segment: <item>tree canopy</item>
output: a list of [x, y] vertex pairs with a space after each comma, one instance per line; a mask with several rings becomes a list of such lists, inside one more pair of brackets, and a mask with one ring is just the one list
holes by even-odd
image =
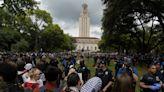
[[143, 54], [148, 53], [162, 45], [162, 41], [164, 40], [163, 34], [164, 36], [164, 1], [162, 0], [102, 0], [102, 1], [105, 6], [102, 22], [102, 27], [104, 31], [103, 33], [102, 40], [100, 46], [100, 48], [107, 48], [110, 46], [123, 51], [123, 50], [130, 51], [134, 51], [138, 53], [142, 53]]
[[37, 51], [41, 49], [41, 48], [45, 51], [54, 51], [58, 49], [62, 50], [67, 49], [69, 48], [70, 50], [73, 46], [72, 39], [69, 35], [63, 33], [63, 31], [57, 24], [53, 24], [53, 20], [51, 16], [47, 11], [39, 9], [38, 5], [40, 4], [34, 0], [4, 0], [4, 2], [0, 7], [0, 31], [1, 51], [11, 51], [11, 50], [15, 51], [19, 51], [23, 52], [28, 51]]

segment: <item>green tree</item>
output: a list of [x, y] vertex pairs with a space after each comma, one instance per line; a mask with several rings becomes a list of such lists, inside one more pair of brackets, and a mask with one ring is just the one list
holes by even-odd
[[10, 51], [11, 49], [17, 51], [37, 51], [41, 49], [42, 48], [46, 50], [44, 51], [50, 51], [56, 49], [73, 49], [73, 42], [72, 44], [73, 39], [69, 36], [66, 34], [64, 34], [62, 29], [57, 25], [52, 23], [52, 18], [50, 14], [47, 11], [41, 10], [37, 7], [38, 3], [34, 0], [4, 0], [4, 2], [0, 8], [0, 37], [1, 45], [0, 47], [6, 50]]
[[148, 53], [160, 45], [163, 40], [163, 33], [164, 28], [163, 24], [164, 16], [163, 18], [164, 8], [164, 1], [162, 0], [115, 0], [102, 0], [104, 4], [106, 7], [104, 10], [104, 15], [102, 20], [103, 22], [103, 30], [104, 30], [102, 38], [104, 41], [103, 45], [104, 44], [106, 44], [108, 46], [112, 44], [116, 45], [116, 48], [122, 48], [122, 50], [127, 49], [125, 50], [130, 50], [132, 49], [138, 52], [143, 54]]
[[31, 33], [32, 40], [30, 41], [35, 41], [33, 46], [35, 47], [35, 51], [40, 49], [39, 45], [40, 47], [40, 45], [39, 41], [41, 37], [41, 33], [48, 27], [52, 25], [52, 18], [49, 13], [43, 10], [38, 9], [33, 11], [31, 11], [33, 12], [29, 11], [29, 15], [32, 21], [32, 30], [29, 31], [30, 35]]
[[20, 33], [15, 30], [8, 28], [4, 28], [4, 29], [0, 31], [0, 39], [1, 43], [0, 44], [2, 49], [9, 51], [11, 51], [11, 48], [13, 44], [17, 43], [20, 39], [21, 35], [20, 37]]
[[22, 25], [17, 21], [17, 19], [19, 16], [23, 17], [21, 16], [25, 16], [27, 15], [27, 11], [29, 10], [31, 11], [37, 8], [37, 2], [34, 0], [4, 0], [4, 4], [3, 2], [2, 7], [0, 7], [0, 11], [2, 11], [1, 15], [2, 14], [3, 15], [2, 18], [0, 18], [2, 22], [1, 22], [0, 26], [3, 27], [3, 26], [6, 27], [12, 27], [12, 29], [19, 29], [20, 31], [19, 27], [20, 29]]
[[45, 29], [46, 30], [42, 32], [41, 37], [41, 41], [40, 39], [41, 45], [42, 47], [40, 48], [43, 48], [44, 51], [56, 51], [63, 50], [72, 49], [74, 48], [73, 43], [73, 38], [72, 38], [68, 35], [63, 33], [63, 30], [56, 24], [54, 24], [50, 26]]
[[37, 8], [37, 4], [39, 4], [34, 0], [4, 0], [4, 2], [0, 8], [0, 31], [2, 38], [1, 36], [2, 43], [0, 44], [4, 44], [2, 46], [5, 50], [9, 50], [10, 51], [13, 44], [17, 43], [20, 39], [20, 35], [22, 36], [21, 32], [25, 32], [25, 30], [29, 30], [31, 27], [30, 28], [32, 21], [31, 23], [31, 19], [27, 16], [28, 12], [26, 11], [32, 11]]
[[62, 43], [62, 47], [61, 45], [62, 49], [67, 50], [71, 50], [75, 49], [75, 47], [73, 43], [74, 43], [75, 39], [74, 39], [67, 34], [62, 35], [64, 36], [64, 43]]
[[43, 50], [48, 51], [50, 51], [61, 48], [61, 46], [64, 41], [63, 30], [62, 31], [58, 25], [52, 25], [48, 27], [44, 30], [46, 31], [43, 31], [41, 35], [42, 35], [41, 38], [40, 42], [41, 40], [41, 45], [43, 49]]
[[29, 51], [29, 44], [25, 39], [21, 39], [21, 40], [17, 42], [17, 43], [12, 46], [12, 51], [20, 52], [24, 52]]

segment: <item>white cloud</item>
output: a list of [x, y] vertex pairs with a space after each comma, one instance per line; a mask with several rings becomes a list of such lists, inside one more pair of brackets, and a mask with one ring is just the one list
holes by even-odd
[[0, 8], [4, 2], [4, 0], [0, 0]]
[[[40, 4], [40, 8], [46, 10], [50, 13], [53, 18], [53, 22], [57, 24], [63, 29], [65, 33], [68, 33], [73, 36], [78, 36], [79, 30], [79, 25], [78, 23], [81, 9], [82, 9], [83, 0], [36, 0], [41, 2]], [[89, 14], [91, 22], [90, 31], [90, 36], [96, 37], [100, 38], [100, 37], [102, 33], [100, 30], [101, 30], [101, 21], [103, 10], [103, 8], [101, 0], [88, 0], [87, 2], [88, 6]]]

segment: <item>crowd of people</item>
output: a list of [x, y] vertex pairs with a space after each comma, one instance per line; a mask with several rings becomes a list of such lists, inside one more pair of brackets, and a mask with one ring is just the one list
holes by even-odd
[[[91, 54], [77, 53], [73, 53], [69, 52], [67, 53], [0, 53], [0, 92], [136, 92], [136, 86], [140, 86], [141, 92], [164, 92], [164, 67], [163, 60], [161, 59], [157, 61], [151, 62], [148, 66], [147, 73], [143, 75], [139, 75], [137, 68], [135, 67], [136, 61], [135, 57], [129, 56], [124, 56], [120, 57], [115, 60], [115, 72], [109, 69], [110, 61], [111, 63], [111, 56], [107, 53], [95, 53]], [[93, 73], [86, 64], [86, 59], [88, 58], [93, 59], [93, 63], [92, 67], [94, 67], [95, 71], [94, 76], [91, 76]], [[143, 76], [140, 79], [139, 76]], [[139, 84], [136, 83], [139, 81]]]

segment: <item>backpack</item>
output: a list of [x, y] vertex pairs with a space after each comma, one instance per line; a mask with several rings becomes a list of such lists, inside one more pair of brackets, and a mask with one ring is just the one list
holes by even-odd
[[32, 84], [31, 88], [27, 87], [27, 82], [26, 84], [25, 82], [24, 87], [25, 85], [24, 92], [33, 92], [35, 88], [36, 88], [38, 84], [37, 83], [33, 84]]

